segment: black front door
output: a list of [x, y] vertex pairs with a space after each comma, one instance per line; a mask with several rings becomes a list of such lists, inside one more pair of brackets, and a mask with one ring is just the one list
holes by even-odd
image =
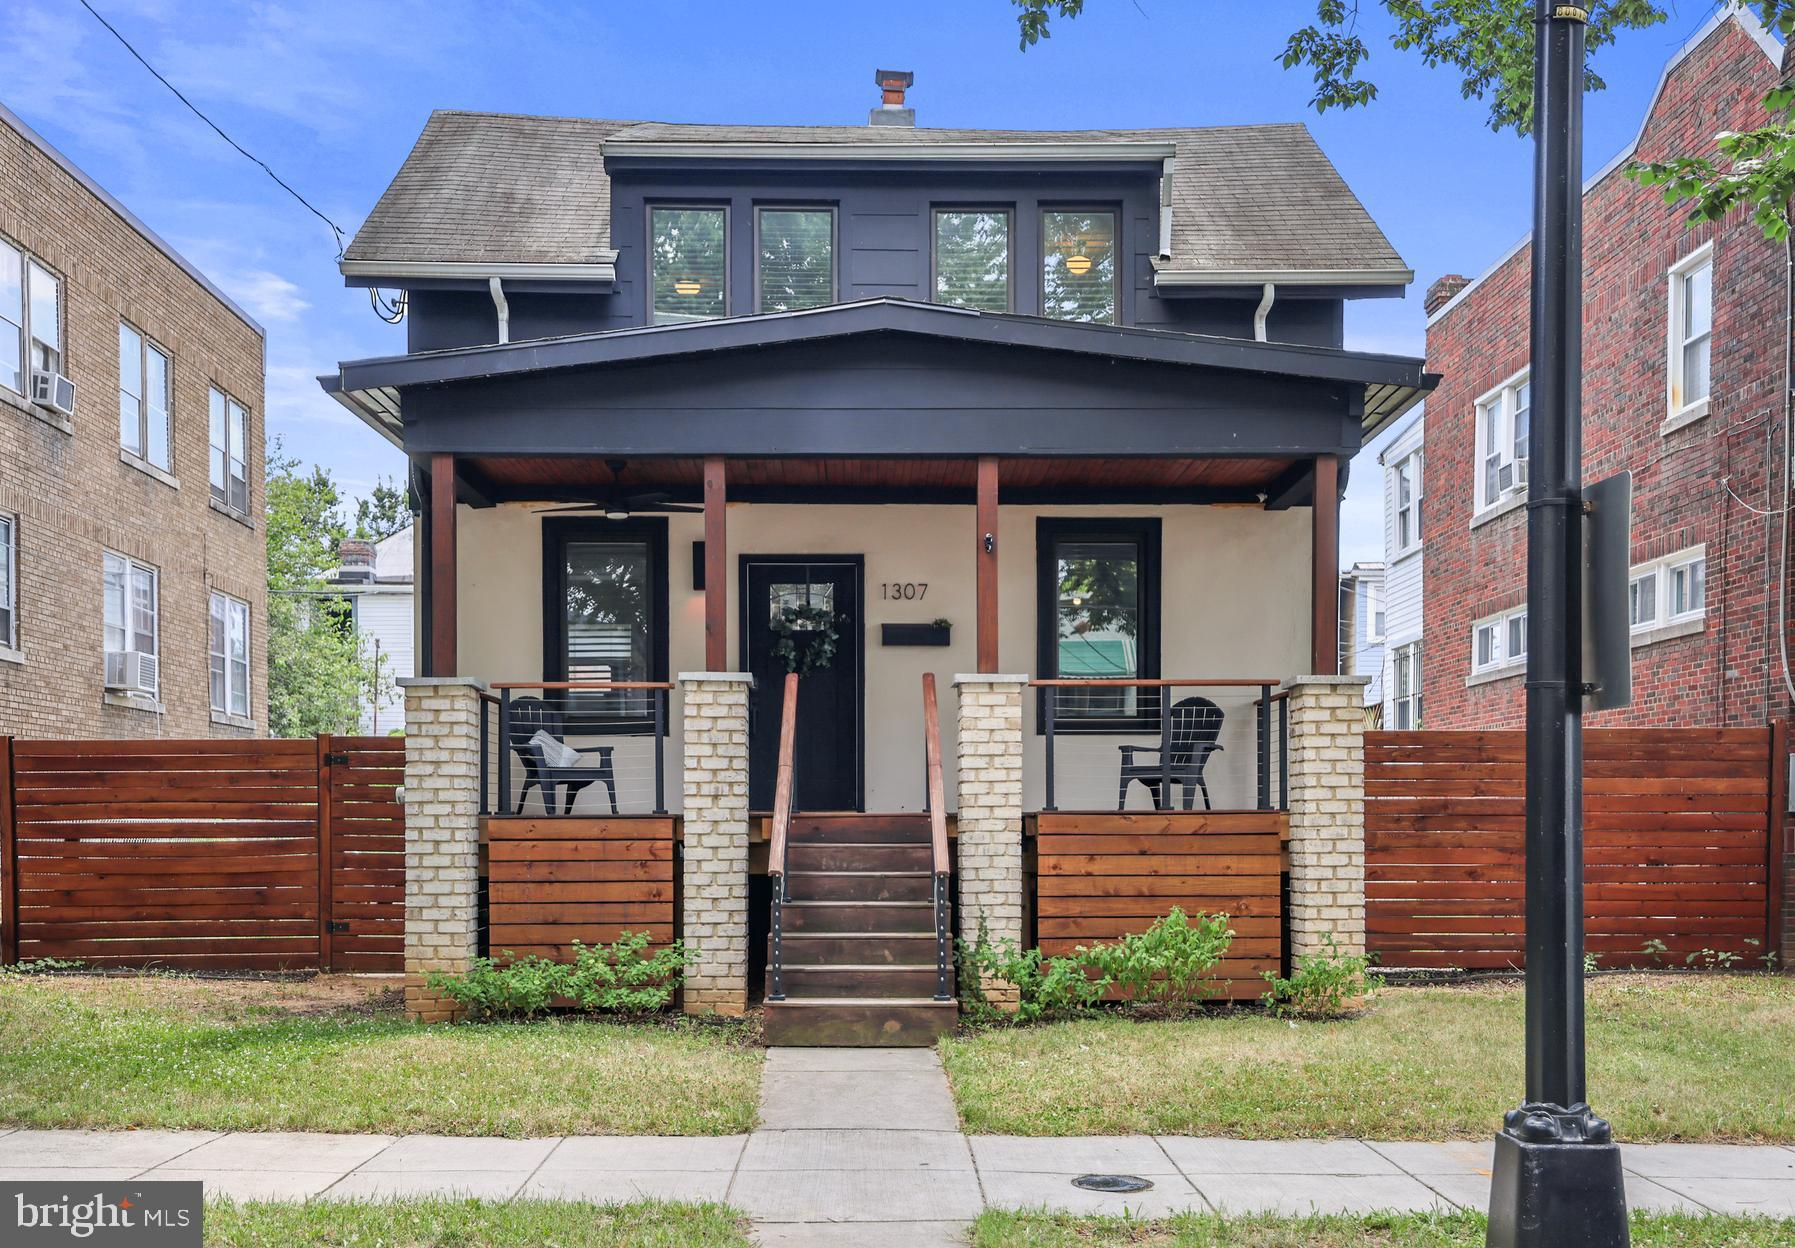
[[859, 810], [862, 798], [862, 730], [861, 715], [864, 626], [860, 615], [863, 563], [859, 556], [742, 556], [742, 622], [740, 633], [746, 669], [755, 676], [750, 738], [750, 804], [755, 811], [772, 809], [784, 682], [787, 673], [796, 669], [801, 677], [795, 748], [796, 806], [807, 811]]

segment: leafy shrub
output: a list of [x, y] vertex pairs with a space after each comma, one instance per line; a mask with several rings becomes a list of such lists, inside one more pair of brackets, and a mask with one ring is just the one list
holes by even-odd
[[971, 1021], [993, 1022], [1003, 1015], [989, 1003], [982, 985], [986, 978], [1009, 984], [1018, 991], [1017, 1022], [1030, 1023], [1087, 1013], [1095, 1006], [1108, 986], [1108, 978], [1092, 978], [1078, 959], [1046, 956], [1037, 948], [1022, 950], [1012, 941], [993, 943], [982, 918], [977, 942], [971, 945], [959, 941], [959, 975], [962, 1010]]
[[1338, 949], [1333, 935], [1324, 936], [1325, 947], [1321, 952], [1301, 957], [1289, 978], [1282, 978], [1269, 971], [1263, 974], [1271, 989], [1261, 998], [1276, 1017], [1300, 1017], [1315, 1020], [1335, 1019], [1344, 1014], [1348, 1003], [1372, 995], [1366, 972], [1370, 964], [1369, 956], [1348, 954]]
[[609, 946], [585, 946], [575, 941], [575, 960], [571, 967], [564, 968], [566, 977], [564, 992], [581, 1008], [592, 1011], [638, 1014], [656, 1011], [666, 1007], [680, 983], [691, 955], [683, 944], [677, 942], [649, 955], [647, 933], [626, 933]]
[[1234, 935], [1226, 915], [1196, 915], [1194, 921], [1176, 906], [1163, 918], [1156, 920], [1145, 932], [1128, 935], [1115, 942], [1079, 948], [1078, 960], [1121, 990], [1132, 1003], [1156, 1006], [1174, 1012], [1186, 1012], [1214, 993], [1215, 984], [1211, 972], [1226, 954]]
[[475, 958], [466, 973], [430, 972], [425, 979], [427, 987], [454, 1000], [473, 1018], [482, 1020], [501, 1018], [530, 1018], [544, 1011], [554, 998], [565, 994], [567, 968], [539, 957], [527, 956], [502, 965], [489, 958]]
[[37, 959], [26, 959], [10, 965], [0, 965], [0, 975], [33, 976], [50, 975], [80, 971], [86, 968], [86, 964], [79, 959], [39, 958]]

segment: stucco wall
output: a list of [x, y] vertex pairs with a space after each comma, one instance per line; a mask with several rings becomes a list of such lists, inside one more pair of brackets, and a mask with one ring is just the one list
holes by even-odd
[[[969, 506], [730, 506], [728, 513], [731, 582], [729, 655], [739, 663], [737, 576], [741, 554], [856, 554], [865, 556], [866, 804], [872, 810], [919, 809], [922, 796], [921, 674], [932, 669], [946, 688], [954, 673], [975, 670], [973, 509]], [[1162, 671], [1167, 675], [1289, 677], [1308, 661], [1310, 513], [1222, 507], [1005, 507], [1000, 510], [1000, 671], [1035, 671], [1035, 521], [1038, 516], [1159, 516], [1162, 520]], [[461, 673], [489, 681], [542, 679], [541, 517], [531, 506], [458, 510]], [[703, 537], [701, 515], [669, 516], [670, 672], [703, 670], [703, 593], [691, 588], [691, 543]], [[1177, 691], [1211, 695], [1227, 711], [1222, 753], [1209, 770], [1216, 805], [1250, 804], [1253, 796], [1253, 729], [1247, 691]], [[1118, 737], [1061, 742], [1061, 808], [1114, 804]], [[943, 648], [881, 647], [879, 624], [930, 621], [940, 616], [953, 622], [953, 645]], [[617, 753], [622, 797], [647, 796], [648, 741], [634, 738]], [[1032, 693], [1025, 705], [1027, 806], [1040, 805], [1042, 753]], [[929, 584], [921, 601], [889, 601], [880, 596], [886, 582]], [[677, 808], [678, 713], [669, 747], [669, 805]], [[1131, 804], [1145, 808], [1146, 792], [1137, 786]], [[951, 694], [942, 721], [952, 733]]]

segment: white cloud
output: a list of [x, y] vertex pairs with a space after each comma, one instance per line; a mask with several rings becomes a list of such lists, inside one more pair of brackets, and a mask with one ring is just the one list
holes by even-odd
[[280, 275], [265, 269], [213, 270], [214, 281], [263, 324], [297, 321], [311, 305], [303, 296], [300, 287]]

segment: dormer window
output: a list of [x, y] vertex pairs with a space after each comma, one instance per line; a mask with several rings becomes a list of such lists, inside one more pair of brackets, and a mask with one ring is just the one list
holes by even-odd
[[830, 208], [759, 208], [756, 215], [757, 253], [757, 311], [765, 313], [792, 311], [835, 303], [835, 217]]
[[649, 241], [652, 295], [652, 324], [675, 324], [723, 317], [727, 309], [727, 210], [721, 207], [653, 206], [650, 211]]
[[1116, 324], [1119, 309], [1116, 254], [1116, 217], [1113, 212], [1051, 210], [1042, 213], [1043, 273], [1042, 283], [1043, 315], [1057, 319]]
[[939, 209], [934, 213], [933, 302], [988, 312], [1011, 312], [1010, 212], [1000, 209]]

